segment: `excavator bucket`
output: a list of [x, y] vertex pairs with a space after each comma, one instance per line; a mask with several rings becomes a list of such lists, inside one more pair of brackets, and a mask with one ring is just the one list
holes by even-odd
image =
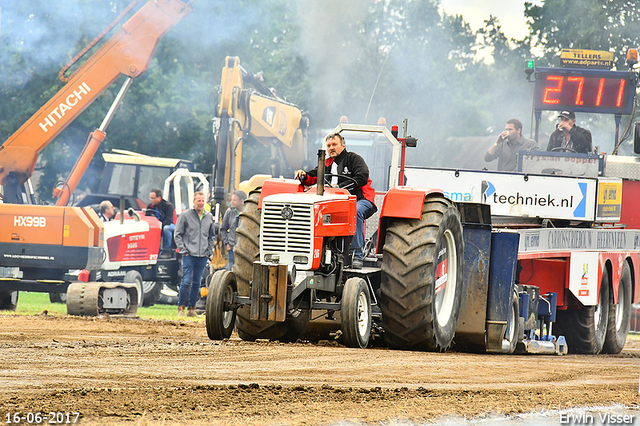
[[226, 249], [222, 240], [218, 239], [214, 246], [214, 252], [212, 257], [210, 263], [212, 270], [216, 270], [224, 268], [227, 264], [227, 256]]
[[105, 314], [132, 317], [136, 316], [138, 306], [137, 302], [138, 298], [138, 290], [135, 284], [131, 283], [113, 282], [77, 282], [68, 286], [67, 293], [67, 315], [90, 316], [96, 316]]

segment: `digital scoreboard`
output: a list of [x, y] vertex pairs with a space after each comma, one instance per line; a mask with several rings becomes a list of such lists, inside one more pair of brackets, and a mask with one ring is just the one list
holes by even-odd
[[535, 110], [570, 110], [576, 112], [627, 114], [632, 112], [636, 88], [636, 75], [632, 72], [582, 69], [556, 68], [537, 68], [535, 84]]

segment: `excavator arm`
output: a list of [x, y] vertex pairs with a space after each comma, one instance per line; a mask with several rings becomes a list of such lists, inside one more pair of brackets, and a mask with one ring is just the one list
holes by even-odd
[[[67, 310], [70, 315], [96, 315], [104, 312], [135, 315], [137, 305], [142, 302], [142, 279], [138, 271], [129, 270], [122, 278], [124, 282], [87, 282], [92, 273], [76, 276], [68, 272], [76, 270], [99, 270], [110, 255], [106, 250], [110, 243], [105, 237], [105, 227], [92, 208], [66, 206], [67, 201], [106, 134], [105, 130], [132, 79], [139, 76], [147, 69], [160, 39], [180, 20], [191, 11], [189, 5], [179, 0], [148, 0], [127, 22], [68, 78], [68, 83], [6, 141], [0, 147], [0, 278], [0, 309], [4, 299], [18, 291], [68, 292]], [[40, 152], [113, 83], [123, 74], [128, 77], [99, 129], [93, 132], [64, 186], [55, 191], [60, 197], [58, 206], [22, 205], [25, 192], [30, 195], [32, 190], [22, 191], [31, 176]], [[135, 255], [151, 259], [158, 254], [152, 246], [142, 245]], [[129, 236], [129, 225], [122, 220], [117, 226], [118, 233], [122, 227], [122, 237], [112, 240], [119, 243]], [[137, 0], [122, 13], [127, 13]], [[96, 272], [93, 279], [99, 280]]]
[[[61, 132], [108, 88], [114, 82], [123, 74], [133, 78], [140, 76], [148, 67], [157, 47], [159, 40], [179, 21], [191, 11], [190, 5], [178, 0], [149, 0], [106, 42], [87, 60], [81, 66], [64, 87], [54, 96], [8, 139], [0, 147], [0, 183], [4, 188], [4, 203], [21, 203], [20, 188], [32, 174], [39, 154]], [[83, 150], [84, 159], [78, 162], [73, 172], [82, 176], [88, 164], [104, 135], [98, 133], [94, 142], [95, 149]], [[67, 195], [73, 190], [67, 186]]]
[[213, 174], [214, 182], [213, 196], [216, 203], [223, 208], [225, 195], [230, 196], [231, 192], [238, 187], [240, 179], [243, 140], [249, 135], [271, 149], [271, 175], [276, 176], [289, 173], [302, 166], [307, 159], [306, 135], [308, 126], [308, 116], [296, 106], [279, 97], [260, 80], [257, 76], [241, 67], [239, 57], [227, 57], [222, 72], [221, 84], [219, 88], [214, 125], [214, 139], [216, 143], [216, 157]]

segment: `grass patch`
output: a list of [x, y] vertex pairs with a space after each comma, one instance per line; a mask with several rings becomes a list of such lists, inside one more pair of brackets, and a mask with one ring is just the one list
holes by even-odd
[[[26, 292], [20, 292], [16, 311], [12, 313], [19, 315], [38, 315], [46, 311], [48, 315], [63, 316], [67, 314], [66, 305], [61, 303], [51, 303], [49, 297], [48, 293]], [[150, 307], [142, 307], [137, 309], [137, 317], [147, 319], [177, 320], [177, 306], [157, 304]], [[183, 320], [190, 321], [204, 321], [204, 314], [197, 317], [182, 318]], [[0, 311], [3, 313], [10, 313], [7, 311]]]

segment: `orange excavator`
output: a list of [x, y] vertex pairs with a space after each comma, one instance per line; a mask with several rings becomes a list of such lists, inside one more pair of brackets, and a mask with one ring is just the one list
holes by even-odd
[[[87, 282], [73, 283], [73, 270], [98, 270], [105, 259], [104, 227], [93, 209], [66, 206], [69, 199], [106, 134], [106, 129], [133, 80], [146, 71], [162, 37], [192, 10], [189, 3], [178, 0], [148, 0], [104, 43], [68, 77], [63, 76], [68, 68], [64, 67], [59, 76], [68, 83], [61, 89], [0, 147], [0, 309], [15, 309], [18, 291], [68, 292], [67, 306], [70, 313], [94, 315], [102, 313], [135, 313], [142, 283], [129, 284], [101, 282], [89, 282], [89, 276], [79, 276]], [[35, 199], [30, 181], [39, 154], [74, 120], [111, 85], [123, 76], [127, 77], [100, 127], [91, 134], [84, 149], [66, 180], [53, 191], [57, 206], [32, 205]], [[109, 27], [74, 59], [78, 59], [111, 30], [124, 16], [129, 14], [140, 0], [134, 0]], [[137, 255], [157, 256], [157, 252]]]

